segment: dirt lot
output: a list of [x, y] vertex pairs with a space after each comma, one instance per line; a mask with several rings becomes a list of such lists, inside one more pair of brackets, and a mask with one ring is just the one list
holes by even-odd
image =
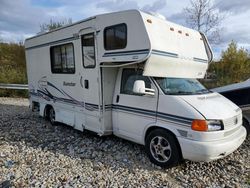
[[38, 114], [30, 111], [28, 107], [28, 101], [23, 99], [0, 98], [0, 187], [73, 187], [250, 187], [250, 139], [248, 138], [240, 148], [232, 154], [223, 159], [208, 163], [197, 163], [186, 161], [176, 167], [165, 170], [151, 164], [146, 155], [142, 146], [112, 136], [106, 137], [99, 137], [87, 132], [82, 133], [64, 125], [51, 126], [48, 122], [38, 116]]

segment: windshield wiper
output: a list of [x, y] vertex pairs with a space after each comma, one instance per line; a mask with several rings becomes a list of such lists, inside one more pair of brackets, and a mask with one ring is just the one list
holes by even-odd
[[201, 94], [204, 93], [210, 93], [211, 91], [207, 89], [200, 89], [202, 90], [198, 90], [195, 92]]
[[171, 92], [173, 93], [170, 92], [165, 94], [172, 95], [179, 95], [177, 94], [185, 95], [189, 95], [196, 94], [194, 92], [184, 91], [180, 91], [176, 92]]

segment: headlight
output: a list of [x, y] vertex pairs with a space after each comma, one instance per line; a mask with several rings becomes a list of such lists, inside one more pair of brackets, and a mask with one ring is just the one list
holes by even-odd
[[222, 121], [218, 120], [193, 120], [192, 125], [192, 130], [199, 131], [203, 131], [207, 132], [210, 131], [214, 131], [223, 130], [223, 125]]
[[223, 130], [223, 126], [222, 121], [218, 120], [207, 120], [208, 127], [208, 131], [214, 131]]

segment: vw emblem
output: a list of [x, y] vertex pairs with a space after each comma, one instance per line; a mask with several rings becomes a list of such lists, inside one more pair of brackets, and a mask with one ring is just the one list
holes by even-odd
[[235, 126], [238, 122], [238, 119], [236, 117], [234, 120], [234, 121]]

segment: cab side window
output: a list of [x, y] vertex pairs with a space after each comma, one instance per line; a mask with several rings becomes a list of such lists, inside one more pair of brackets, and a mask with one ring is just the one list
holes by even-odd
[[138, 80], [143, 80], [145, 83], [146, 88], [151, 88], [151, 83], [148, 77], [143, 76], [142, 73], [143, 72], [140, 68], [140, 70], [132, 69], [133, 68], [129, 69], [123, 69], [122, 75], [121, 86], [120, 93], [123, 94], [134, 95], [138, 95], [133, 92], [133, 86], [135, 81]]

